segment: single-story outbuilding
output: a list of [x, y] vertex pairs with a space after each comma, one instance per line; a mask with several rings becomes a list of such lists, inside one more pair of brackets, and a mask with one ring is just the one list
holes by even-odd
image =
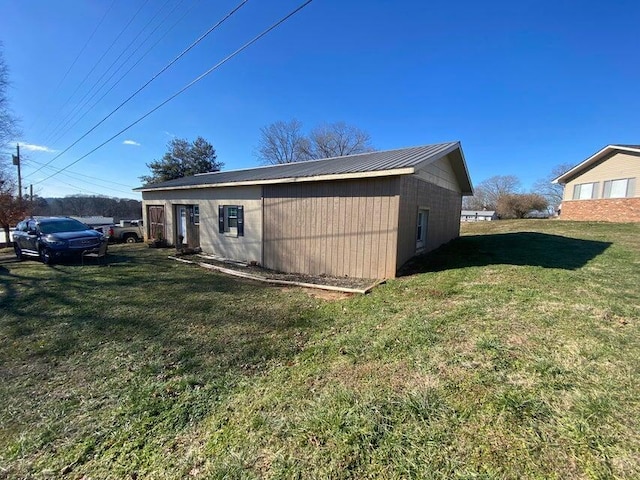
[[277, 271], [318, 275], [382, 278], [394, 277], [399, 267], [416, 254], [427, 252], [459, 236], [462, 195], [472, 195], [472, 186], [460, 142], [446, 143], [241, 170], [207, 173], [144, 186], [135, 190], [142, 191], [144, 225], [148, 239], [162, 238], [172, 245], [201, 248], [203, 252], [247, 263], [253, 262]]
[[489, 221], [497, 220], [498, 217], [495, 211], [482, 211], [462, 210], [460, 220], [463, 222]]
[[552, 182], [564, 185], [564, 190], [560, 218], [568, 220], [627, 222], [640, 222], [640, 188], [637, 188], [637, 180], [640, 175], [640, 145], [608, 145], [557, 178]]

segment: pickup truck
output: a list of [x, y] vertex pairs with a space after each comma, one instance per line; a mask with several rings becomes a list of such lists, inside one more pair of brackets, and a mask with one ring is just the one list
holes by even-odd
[[119, 225], [114, 225], [104, 229], [106, 234], [107, 234], [110, 242], [118, 242], [135, 243], [143, 240], [144, 236], [143, 225], [143, 220], [134, 220], [128, 221], [122, 220]]

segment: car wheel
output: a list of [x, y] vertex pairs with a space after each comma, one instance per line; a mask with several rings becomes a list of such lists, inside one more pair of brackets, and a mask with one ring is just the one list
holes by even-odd
[[21, 248], [16, 244], [14, 244], [14, 249], [16, 257], [18, 261], [22, 261], [24, 258]]
[[49, 249], [45, 247], [42, 247], [39, 251], [40, 258], [42, 262], [46, 265], [51, 265], [53, 262], [53, 260]]
[[127, 236], [125, 240], [126, 243], [135, 243], [137, 242], [137, 238], [134, 236]]

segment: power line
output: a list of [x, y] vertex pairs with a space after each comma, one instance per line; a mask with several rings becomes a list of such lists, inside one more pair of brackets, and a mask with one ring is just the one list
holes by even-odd
[[[196, 4], [194, 2], [191, 7], [183, 13], [181, 17], [168, 28], [163, 30], [163, 33], [150, 48], [145, 51], [127, 71], [116, 80], [103, 95], [84, 111], [84, 113], [62, 132], [58, 136], [53, 142], [54, 144], [59, 140], [82, 120], [88, 114], [122, 81], [171, 31], [177, 25], [192, 11]], [[80, 110], [99, 93], [99, 92], [146, 42], [150, 37], [173, 13], [182, 2], [179, 2], [168, 14], [153, 31], [124, 61], [110, 76], [101, 86], [85, 103]]]
[[[112, 192], [116, 192], [128, 195], [131, 195], [131, 191], [134, 187], [98, 178], [85, 175], [75, 172], [66, 171], [64, 175], [72, 181], [80, 181], [86, 184], [103, 189], [106, 189]], [[103, 185], [87, 181], [82, 179], [74, 178], [73, 175], [89, 178], [102, 182], [122, 186], [130, 190], [125, 191], [105, 185]], [[103, 195], [103, 194], [86, 189], [74, 184], [68, 183], [60, 179], [56, 179], [56, 182], [70, 187], [76, 190], [91, 193], [98, 195]], [[28, 162], [39, 163], [31, 159], [27, 159]], [[48, 169], [55, 170], [55, 167], [45, 167]], [[25, 185], [25, 191], [27, 188]]]
[[[46, 165], [50, 164], [65, 153], [82, 140], [137, 95], [158, 77], [168, 69], [193, 48], [234, 14], [250, 0], [242, 0], [239, 4], [219, 21], [211, 27], [182, 52], [170, 62], [166, 65], [141, 87], [132, 94], [113, 110], [68, 147], [45, 164]], [[41, 169], [40, 168], [30, 174], [32, 175]]]
[[[102, 83], [95, 92], [92, 97], [85, 101], [88, 97], [114, 66], [130, 48], [142, 34], [153, 22], [160, 14], [171, 0], [166, 0], [164, 3], [151, 19], [143, 26], [137, 34], [105, 70], [102, 74], [85, 93], [50, 135], [46, 142], [49, 143], [50, 139], [57, 135], [82, 109], [104, 86], [108, 80]], [[150, 35], [154, 33], [167, 18], [166, 16], [156, 27], [148, 37], [144, 40], [142, 44], [148, 39]], [[175, 9], [184, 0], [182, 0], [173, 8]], [[116, 72], [123, 66], [121, 65]]]
[[63, 111], [66, 106], [86, 81], [100, 63], [104, 58], [110, 51], [140, 12], [149, 0], [145, 0], [142, 5], [130, 19], [129, 21], [112, 42], [102, 55], [96, 62], [80, 83], [62, 106], [49, 122], [43, 131], [44, 133], [48, 129], [51, 124], [61, 111]]
[[[113, 0], [92, 32], [82, 48], [73, 61], [53, 91], [55, 92], [59, 90], [65, 80], [70, 72], [77, 62], [85, 50], [104, 21], [108, 13], [110, 12], [114, 5], [116, 0]], [[41, 113], [31, 125], [30, 129], [38, 123], [42, 117]]]
[[61, 173], [101, 148], [123, 133], [131, 128], [191, 87], [233, 58], [276, 28], [310, 4], [314, 0], [308, 0], [291, 12], [229, 55], [206, 71], [197, 77], [171, 96], [154, 108], [142, 116], [90, 151], [61, 169], [47, 177], [34, 184], [39, 184]]
[[[103, 193], [95, 192], [95, 191], [80, 187], [57, 179], [56, 181], [61, 184], [65, 185], [71, 188], [80, 192], [84, 192], [100, 196], [108, 196]], [[127, 192], [119, 190], [111, 189], [114, 192], [130, 195], [133, 193], [131, 191]], [[94, 185], [104, 189], [105, 187], [98, 185]]]
[[[90, 193], [96, 195], [106, 195], [103, 193], [101, 193], [90, 190], [57, 179], [57, 182], [67, 186], [76, 190], [82, 192]], [[121, 190], [111, 189], [110, 188], [111, 191], [124, 194], [131, 195], [132, 193], [131, 191], [127, 192]], [[93, 185], [101, 188], [105, 188], [104, 186], [98, 185]]]
[[[72, 179], [77, 179], [77, 177], [81, 177], [90, 179], [98, 181], [123, 187], [133, 189], [134, 187], [130, 185], [115, 182], [98, 177], [88, 175], [73, 171], [66, 171], [65, 175], [69, 176]], [[40, 166], [50, 170], [56, 170], [56, 168], [51, 166], [47, 166], [40, 162], [30, 159], [24, 159], [26, 163], [33, 163]], [[102, 185], [93, 184], [96, 186], [105, 187]], [[72, 177], [76, 175], [76, 178]], [[90, 182], [86, 182], [90, 184]]]

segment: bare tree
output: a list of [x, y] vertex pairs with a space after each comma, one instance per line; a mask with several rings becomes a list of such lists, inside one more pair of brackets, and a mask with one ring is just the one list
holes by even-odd
[[[18, 120], [10, 109], [8, 95], [7, 91], [10, 85], [8, 68], [4, 60], [2, 52], [0, 50], [0, 149], [5, 149], [10, 141], [14, 140], [18, 134]], [[0, 42], [0, 48], [3, 46]]]
[[309, 140], [302, 132], [302, 123], [296, 119], [287, 122], [283, 121], [278, 121], [271, 124], [260, 129], [260, 139], [256, 151], [256, 155], [262, 163], [275, 165], [303, 161], [311, 159], [311, 149]]
[[369, 134], [356, 126], [349, 125], [344, 122], [338, 122], [330, 124], [323, 124], [313, 129], [310, 134], [311, 150], [311, 156], [316, 159], [342, 156], [367, 152], [374, 150], [371, 144], [371, 138]]
[[516, 176], [512, 175], [502, 176], [498, 175], [489, 178], [478, 184], [474, 190], [474, 199], [477, 206], [487, 210], [496, 210], [499, 198], [504, 195], [518, 193], [521, 188], [520, 180]]
[[279, 121], [262, 128], [256, 155], [261, 162], [267, 164], [281, 164], [361, 153], [375, 150], [371, 145], [370, 135], [361, 129], [343, 122], [326, 123], [314, 128], [308, 136], [303, 133], [301, 121], [294, 119], [289, 122]]
[[483, 202], [483, 198], [478, 195], [483, 192], [478, 192], [477, 189], [479, 187], [475, 187], [473, 196], [467, 196], [463, 197], [462, 202], [462, 210], [485, 210], [485, 206]]
[[[9, 230], [10, 226], [14, 225], [26, 214], [24, 202], [16, 196], [17, 189], [14, 178], [6, 162], [0, 162], [0, 226], [4, 229], [7, 242], [9, 237]], [[0, 152], [7, 148], [9, 142], [14, 139], [18, 134], [18, 121], [9, 107], [9, 102], [7, 92], [9, 85], [9, 74], [8, 69], [1, 51], [0, 52]]]
[[26, 205], [28, 205], [15, 195], [17, 188], [13, 179], [4, 168], [0, 168], [0, 227], [4, 230], [5, 238], [9, 242], [10, 227], [14, 225], [18, 222], [23, 219], [27, 212]]
[[541, 211], [546, 209], [548, 205], [547, 201], [543, 196], [536, 194], [503, 194], [498, 199], [496, 207], [496, 213], [502, 218], [524, 218], [527, 213], [536, 210]]
[[556, 178], [570, 170], [574, 165], [567, 163], [566, 163], [555, 166], [547, 176], [537, 181], [533, 186], [533, 192], [542, 196], [547, 200], [550, 207], [557, 209], [560, 205], [563, 198], [564, 186], [560, 184], [554, 184], [550, 182]]

